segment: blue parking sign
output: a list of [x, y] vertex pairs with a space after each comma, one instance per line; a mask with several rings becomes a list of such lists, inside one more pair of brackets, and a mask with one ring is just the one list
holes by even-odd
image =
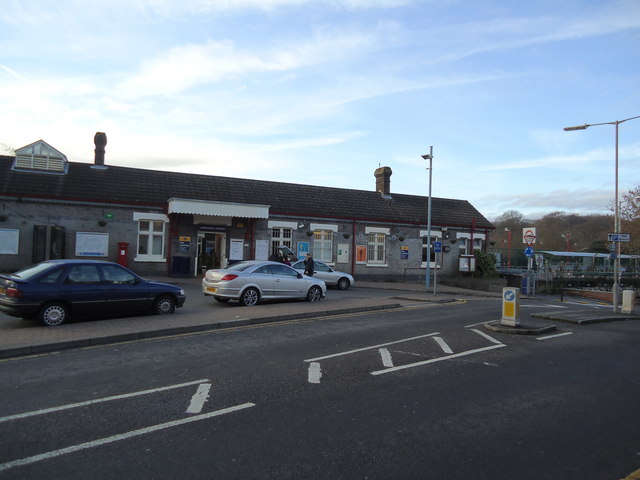
[[434, 244], [434, 252], [439, 253], [442, 251], [442, 242], [440, 241], [435, 241]]

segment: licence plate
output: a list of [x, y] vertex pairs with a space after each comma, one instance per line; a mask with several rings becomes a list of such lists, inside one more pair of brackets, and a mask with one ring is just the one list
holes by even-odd
[[211, 293], [215, 293], [217, 292], [217, 288], [215, 287], [206, 287], [206, 291]]

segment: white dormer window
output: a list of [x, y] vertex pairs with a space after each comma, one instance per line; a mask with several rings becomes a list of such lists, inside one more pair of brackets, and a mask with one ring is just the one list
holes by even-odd
[[51, 173], [66, 173], [67, 169], [67, 159], [65, 155], [41, 140], [16, 150], [13, 170], [30, 171], [35, 171]]

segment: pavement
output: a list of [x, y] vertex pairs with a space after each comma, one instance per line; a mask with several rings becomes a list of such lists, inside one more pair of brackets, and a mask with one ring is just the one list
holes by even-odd
[[[185, 306], [171, 315], [118, 318], [72, 322], [56, 327], [44, 327], [37, 323], [8, 317], [0, 323], [0, 359], [40, 354], [74, 348], [84, 348], [94, 346], [223, 329], [228, 329], [268, 323], [399, 308], [429, 303], [445, 303], [471, 297], [493, 299], [500, 299], [502, 294], [438, 285], [435, 294], [420, 283], [370, 282], [358, 281], [352, 290], [375, 289], [380, 290], [380, 296], [342, 296], [330, 289], [327, 298], [319, 302], [291, 301], [266, 303], [251, 307], [240, 307], [235, 301], [224, 304], [215, 304], [212, 308], [189, 311], [189, 292]], [[601, 310], [587, 311], [569, 308], [560, 312], [537, 313], [531, 317], [582, 324], [604, 321], [640, 319], [634, 314], [615, 314]], [[519, 334], [536, 334], [556, 329], [554, 325], [521, 325], [514, 327], [502, 326], [499, 320], [485, 324], [487, 329], [504, 333]], [[199, 293], [200, 278], [158, 278], [153, 279], [187, 287]], [[538, 297], [522, 297], [528, 300], [536, 300]], [[212, 298], [206, 297], [207, 301], [215, 302]]]

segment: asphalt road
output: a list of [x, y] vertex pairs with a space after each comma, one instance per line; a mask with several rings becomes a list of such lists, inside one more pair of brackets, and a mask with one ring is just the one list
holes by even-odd
[[[483, 330], [481, 323], [494, 319], [500, 307], [498, 299], [475, 299], [463, 304], [439, 304], [373, 314], [356, 314], [281, 323], [69, 351], [0, 362], [0, 479], [82, 478], [327, 479], [345, 478], [390, 479], [621, 479], [640, 467], [640, 348], [640, 323], [634, 321], [583, 325], [559, 325], [558, 331], [544, 336], [512, 336]], [[522, 310], [539, 308], [533, 303], [523, 302]]]

